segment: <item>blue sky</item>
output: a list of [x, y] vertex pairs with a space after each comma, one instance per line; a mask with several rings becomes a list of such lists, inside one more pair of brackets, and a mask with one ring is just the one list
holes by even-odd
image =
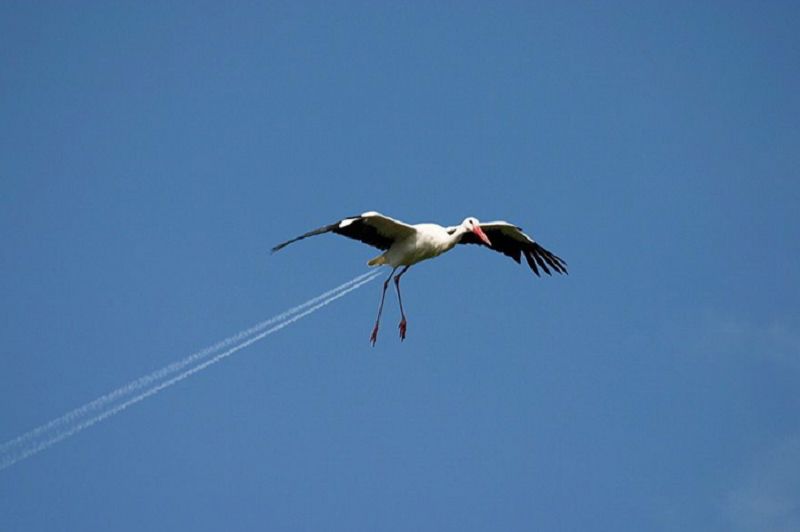
[[800, 10], [794, 2], [283, 3], [2, 2], [0, 9], [0, 333], [0, 441], [5, 442], [140, 377], [361, 274], [376, 251], [337, 236], [323, 235], [269, 256], [273, 244], [359, 211], [377, 210], [406, 221], [457, 224], [466, 217], [509, 220], [570, 263], [570, 276], [541, 279], [506, 258], [471, 246], [411, 269], [403, 279], [409, 339], [399, 343], [396, 300], [388, 298], [378, 346], [367, 343], [380, 295], [376, 281], [222, 362], [0, 473], [0, 530], [668, 530], [705, 531], [800, 530], [800, 216]]

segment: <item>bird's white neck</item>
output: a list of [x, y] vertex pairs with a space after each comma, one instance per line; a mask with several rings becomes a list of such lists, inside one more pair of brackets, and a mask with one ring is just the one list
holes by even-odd
[[465, 224], [462, 223], [453, 230], [448, 231], [449, 241], [450, 239], [449, 246], [451, 248], [457, 244], [458, 244], [464, 234], [468, 233], [469, 231]]

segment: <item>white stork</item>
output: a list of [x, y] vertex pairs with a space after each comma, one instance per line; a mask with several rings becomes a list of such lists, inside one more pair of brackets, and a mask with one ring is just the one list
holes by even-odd
[[[413, 265], [425, 260], [434, 258], [450, 250], [458, 244], [477, 244], [507, 255], [520, 264], [523, 254], [531, 270], [540, 277], [539, 268], [551, 276], [551, 269], [560, 274], [567, 274], [566, 264], [562, 259], [545, 249], [522, 232], [521, 228], [504, 221], [481, 223], [474, 217], [466, 218], [459, 226], [445, 227], [429, 223], [410, 225], [375, 212], [368, 212], [363, 214], [347, 218], [309, 232], [273, 247], [273, 253], [296, 241], [320, 234], [331, 232], [355, 239], [384, 251], [384, 253], [368, 262], [369, 266], [387, 265], [392, 267], [392, 271], [384, 283], [377, 319], [370, 338], [371, 344], [375, 345], [386, 292], [390, 279], [394, 278], [402, 318], [399, 327], [401, 341], [405, 339], [407, 323], [403, 308], [399, 285], [401, 276]], [[393, 276], [400, 266], [404, 266], [398, 275]]]

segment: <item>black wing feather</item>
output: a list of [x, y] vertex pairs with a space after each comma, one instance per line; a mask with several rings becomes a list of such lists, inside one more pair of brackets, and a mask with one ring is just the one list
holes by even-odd
[[525, 256], [527, 263], [534, 273], [538, 276], [540, 276], [540, 274], [538, 270], [537, 265], [532, 253], [530, 251], [526, 251]]
[[552, 275], [550, 271], [547, 266], [546, 262], [540, 254], [533, 254], [535, 260], [545, 273], [549, 275]]

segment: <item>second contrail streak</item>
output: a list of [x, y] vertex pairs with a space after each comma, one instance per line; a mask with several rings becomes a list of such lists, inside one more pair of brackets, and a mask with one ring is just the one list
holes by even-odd
[[[187, 367], [204, 359], [225, 348], [235, 344], [262, 330], [328, 298], [332, 295], [376, 274], [373, 270], [364, 274], [304, 303], [227, 338], [141, 378], [96, 399], [0, 446], [0, 455], [4, 454], [13, 447], [19, 447], [36, 439], [47, 433], [73, 423], [91, 413], [102, 409], [108, 405], [147, 387], [180, 371]], [[2, 458], [0, 458], [0, 469], [2, 469]]]
[[[214, 345], [133, 382], [117, 390], [99, 398], [48, 423], [0, 446], [0, 471], [96, 424], [208, 367], [327, 305], [376, 278], [380, 273], [371, 271], [326, 293]], [[104, 408], [110, 403], [137, 392], [137, 394], [111, 408]], [[235, 346], [210, 358], [212, 354], [240, 340]], [[183, 369], [193, 364], [197, 364], [188, 369]], [[166, 378], [177, 373], [174, 377]]]

